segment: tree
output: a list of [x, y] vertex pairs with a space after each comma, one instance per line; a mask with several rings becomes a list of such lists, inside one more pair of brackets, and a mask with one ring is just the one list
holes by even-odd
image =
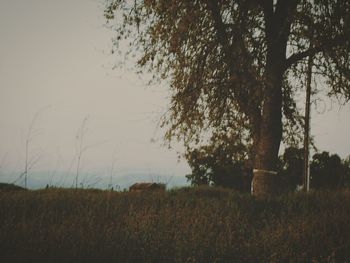
[[311, 183], [311, 187], [317, 189], [326, 189], [324, 188], [332, 189], [343, 186], [347, 170], [346, 166], [343, 164], [341, 158], [336, 154], [330, 155], [329, 152], [323, 151], [325, 152], [315, 154], [311, 163], [310, 168]]
[[[192, 173], [186, 176], [192, 185], [198, 185], [207, 184], [232, 188], [239, 191], [244, 191], [246, 192], [250, 190], [251, 174], [251, 169], [249, 169], [249, 159], [242, 153], [246, 153], [245, 145], [232, 143], [232, 140], [221, 138], [222, 139], [217, 138], [215, 144], [214, 142], [196, 149], [187, 150], [185, 157], [188, 160]], [[231, 144], [223, 143], [227, 141], [231, 142]]]
[[344, 170], [344, 186], [346, 187], [350, 187], [350, 154], [348, 157], [343, 160], [342, 161], [343, 166]]
[[314, 75], [322, 80], [329, 89], [328, 94], [348, 101], [350, 97], [350, 61], [349, 56], [350, 22], [350, 2], [342, 0], [152, 0], [106, 0], [105, 16], [114, 26], [116, 36], [114, 41], [116, 49], [124, 40], [129, 43], [128, 55], [137, 56], [139, 68], [153, 71], [155, 81], [168, 80], [172, 92], [170, 108], [163, 121], [163, 125], [168, 127], [166, 139], [176, 138], [192, 149], [200, 147], [208, 138], [225, 131], [236, 136], [230, 136], [248, 145], [254, 173], [252, 184], [253, 194], [259, 196], [265, 196], [276, 192], [278, 186], [276, 173], [279, 147], [282, 139], [287, 139], [290, 134], [294, 137], [299, 117], [294, 95], [303, 85], [307, 64], [307, 58], [313, 55]]
[[279, 158], [278, 171], [282, 178], [282, 185], [288, 190], [295, 190], [297, 186], [303, 184], [303, 167], [304, 163], [303, 154], [303, 148], [290, 147], [285, 149], [284, 154]]

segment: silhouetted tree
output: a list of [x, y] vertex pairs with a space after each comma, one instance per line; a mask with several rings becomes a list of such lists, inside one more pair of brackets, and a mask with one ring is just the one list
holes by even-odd
[[350, 154], [348, 157], [343, 160], [342, 161], [344, 169], [344, 186], [349, 187], [350, 187]]
[[167, 79], [172, 92], [170, 108], [162, 123], [169, 128], [166, 135], [166, 139], [176, 138], [183, 141], [185, 145], [192, 149], [200, 147], [203, 139], [226, 130], [251, 148], [249, 151], [255, 172], [253, 183], [254, 194], [264, 196], [275, 192], [277, 187], [275, 174], [281, 138], [290, 136], [294, 136], [299, 114], [296, 108], [294, 92], [303, 86], [308, 56], [313, 56], [313, 76], [322, 76], [329, 95], [342, 96], [347, 101], [350, 97], [349, 51], [350, 39], [350, 1], [337, 0], [174, 0], [106, 0], [105, 16], [110, 21], [114, 21], [115, 38], [113, 43], [117, 49], [122, 41], [122, 47], [129, 47], [127, 54], [139, 56], [138, 65], [155, 73], [154, 81]]
[[185, 177], [194, 185], [208, 184], [232, 188], [239, 191], [249, 191], [250, 187], [252, 171], [249, 167], [249, 161], [243, 153], [245, 152], [245, 146], [241, 144], [235, 144], [231, 145], [227, 144], [222, 144], [217, 143], [204, 146], [186, 153], [186, 158], [193, 172]]
[[344, 185], [344, 179], [346, 172], [346, 168], [343, 164], [340, 157], [336, 154], [330, 155], [329, 152], [323, 151], [325, 152], [315, 154], [312, 161], [310, 165], [311, 187], [317, 189], [322, 189], [328, 188], [328, 189], [340, 187]]
[[[330, 155], [329, 152], [323, 151], [325, 152], [314, 154], [310, 167], [311, 183], [311, 187], [315, 189], [328, 189], [346, 186], [350, 181], [350, 165], [349, 158], [343, 160], [336, 154]], [[278, 168], [279, 173], [283, 179], [283, 185], [290, 190], [295, 190], [297, 185], [302, 185], [303, 181], [303, 149], [292, 147], [290, 147], [285, 150], [284, 154], [280, 157]]]
[[285, 188], [289, 190], [295, 190], [298, 185], [302, 185], [303, 181], [303, 160], [304, 162], [303, 150], [295, 147], [286, 148], [284, 154], [278, 159], [280, 159], [278, 167], [279, 174], [282, 176], [282, 183]]

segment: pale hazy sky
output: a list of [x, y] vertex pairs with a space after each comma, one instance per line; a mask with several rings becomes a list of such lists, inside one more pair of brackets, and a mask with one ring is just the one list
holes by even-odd
[[[84, 118], [88, 116], [85, 146], [93, 145], [83, 154], [82, 171], [105, 172], [116, 158], [115, 165], [120, 174], [132, 171], [145, 171], [151, 173], [164, 173], [168, 175], [184, 175], [190, 170], [184, 161], [178, 164], [176, 150], [170, 151], [165, 147], [161, 147], [162, 131], [156, 128], [159, 117], [164, 113], [167, 106], [167, 87], [157, 87], [147, 88], [144, 81], [139, 79], [132, 71], [112, 70], [115, 59], [110, 53], [113, 32], [104, 27], [103, 8], [103, 0], [0, 0], [0, 163], [2, 171], [22, 170], [24, 162], [24, 141], [29, 124], [39, 110], [38, 117], [34, 126], [35, 131], [30, 150], [31, 156], [41, 155], [33, 170], [68, 170], [75, 154], [75, 135]], [[340, 154], [343, 158], [350, 154], [350, 108], [348, 104], [340, 110], [328, 101], [324, 114], [317, 114], [313, 109], [312, 132], [320, 149]]]
[[85, 146], [93, 145], [83, 154], [82, 171], [102, 171], [110, 168], [114, 158], [117, 171], [123, 172], [136, 171], [182, 175], [189, 170], [184, 162], [178, 165], [176, 151], [170, 151], [161, 145], [162, 132], [157, 129], [157, 123], [167, 104], [167, 90], [160, 87], [146, 88], [145, 81], [141, 80], [131, 72], [112, 69], [115, 59], [110, 53], [112, 32], [104, 27], [103, 8], [102, 1], [90, 0], [0, 0], [0, 123], [1, 127], [0, 146], [0, 160], [4, 159], [2, 167], [6, 169], [22, 169], [24, 162], [24, 145], [25, 133], [36, 112], [41, 111], [34, 126], [38, 135], [33, 137], [30, 152], [32, 156], [41, 154], [40, 161], [32, 168], [37, 170], [56, 169], [65, 171], [69, 168], [75, 154], [75, 135], [84, 118], [88, 116]]

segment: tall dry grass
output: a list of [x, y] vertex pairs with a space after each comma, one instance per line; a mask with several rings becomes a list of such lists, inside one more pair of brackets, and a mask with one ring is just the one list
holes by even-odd
[[122, 193], [92, 190], [74, 190], [54, 189], [35, 191], [0, 191], [0, 262], [6, 262], [345, 262], [350, 261], [350, 192], [321, 192], [290, 194], [263, 201], [254, 199], [250, 196], [219, 188], [186, 188], [165, 192], [143, 193]]

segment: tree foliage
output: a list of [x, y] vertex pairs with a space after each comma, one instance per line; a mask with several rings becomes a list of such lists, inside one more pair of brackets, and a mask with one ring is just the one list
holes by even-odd
[[331, 155], [327, 152], [323, 151], [325, 152], [314, 154], [312, 162], [310, 166], [311, 187], [317, 189], [332, 189], [341, 187], [345, 185], [345, 182], [349, 175], [349, 166], [347, 166], [345, 161], [342, 161], [340, 157], [336, 154]]
[[[244, 152], [243, 145], [240, 146], [236, 145], [235, 148], [231, 148], [208, 146], [193, 150], [191, 153], [187, 153], [186, 157], [192, 170], [191, 174], [187, 175], [187, 179], [194, 185], [213, 185], [226, 187], [245, 192], [249, 191], [249, 187], [252, 176], [252, 172], [248, 161], [244, 156], [232, 155], [232, 153], [240, 153]], [[312, 189], [332, 189], [350, 186], [350, 157], [342, 159], [336, 154], [330, 154], [329, 152], [323, 151], [324, 152], [314, 154], [310, 164], [310, 181]], [[281, 188], [287, 191], [294, 191], [303, 184], [304, 157], [302, 148], [288, 147], [280, 157], [279, 155], [278, 172], [281, 177]]]
[[255, 168], [275, 171], [280, 143], [282, 138], [288, 141], [298, 141], [302, 120], [296, 106], [296, 93], [303, 89], [306, 61], [309, 56], [313, 57], [313, 73], [321, 81], [326, 93], [345, 101], [350, 100], [350, 61], [349, 57], [350, 31], [350, 2], [343, 0], [172, 0], [106, 0], [105, 16], [115, 31], [114, 47], [124, 50], [119, 45], [127, 46], [127, 54], [137, 57], [139, 68], [152, 72], [154, 81], [168, 81], [171, 93], [169, 110], [161, 123], [167, 128], [166, 139], [175, 138], [183, 142], [189, 153], [205, 145], [215, 144], [220, 139], [222, 143], [240, 143], [246, 145], [246, 152], [250, 157]]
[[249, 165], [249, 159], [243, 154], [246, 152], [245, 145], [241, 144], [233, 144], [225, 143], [226, 140], [217, 140], [207, 145], [187, 152], [185, 156], [191, 168], [192, 172], [186, 176], [192, 185], [209, 185], [221, 186], [236, 189], [234, 190], [249, 192], [251, 180], [251, 165]]
[[280, 156], [279, 161], [278, 170], [281, 175], [283, 179], [283, 184], [286, 189], [291, 190], [295, 190], [298, 185], [302, 185], [303, 181], [303, 174], [304, 160], [303, 149], [295, 147], [290, 147], [285, 149], [284, 153]]
[[[350, 174], [350, 166], [349, 157], [343, 160], [336, 154], [330, 154], [329, 152], [323, 151], [323, 152], [314, 154], [310, 163], [310, 185], [312, 189], [332, 189], [349, 186]], [[303, 156], [303, 149], [299, 148], [291, 147], [285, 150], [284, 154], [280, 156], [279, 171], [283, 178], [286, 186], [290, 190], [295, 190], [298, 185], [302, 185], [303, 181], [303, 167], [304, 163]]]

